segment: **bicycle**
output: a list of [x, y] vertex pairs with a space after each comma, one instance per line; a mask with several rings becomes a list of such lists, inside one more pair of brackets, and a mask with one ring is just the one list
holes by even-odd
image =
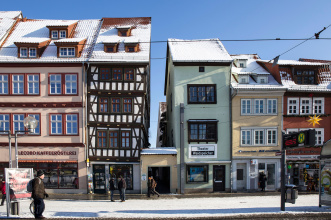
[[31, 197], [32, 202], [30, 204], [29, 208], [31, 213], [34, 215], [35, 206], [34, 205], [34, 201]]

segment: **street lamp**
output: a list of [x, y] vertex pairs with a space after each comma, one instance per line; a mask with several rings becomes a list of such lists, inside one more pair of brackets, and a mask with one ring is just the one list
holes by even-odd
[[[17, 131], [17, 130], [13, 133], [15, 133], [15, 152], [16, 168], [18, 168], [18, 151], [17, 134], [20, 133], [32, 133], [34, 129], [36, 129], [38, 125], [38, 120], [31, 116], [29, 116], [25, 118], [24, 119], [23, 121], [24, 127], [28, 129], [28, 131], [25, 130], [21, 131]], [[10, 160], [11, 162], [11, 158], [10, 156]]]

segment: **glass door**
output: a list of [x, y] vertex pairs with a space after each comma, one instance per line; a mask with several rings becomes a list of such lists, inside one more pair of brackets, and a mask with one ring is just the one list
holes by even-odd
[[106, 184], [105, 169], [105, 165], [93, 165], [93, 173], [94, 189], [94, 193], [106, 193]]
[[276, 179], [275, 172], [276, 165], [274, 164], [267, 164], [267, 171], [266, 169], [267, 180], [266, 189], [269, 190], [275, 190], [276, 186], [275, 188]]

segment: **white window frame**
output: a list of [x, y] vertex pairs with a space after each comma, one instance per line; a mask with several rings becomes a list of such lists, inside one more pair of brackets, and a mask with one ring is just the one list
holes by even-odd
[[29, 48], [29, 58], [36, 58], [37, 56], [37, 49], [33, 47], [31, 48]]
[[20, 58], [27, 58], [28, 56], [28, 48], [26, 47], [21, 47], [20, 50]]
[[[59, 39], [59, 32], [56, 30], [52, 30], [51, 33], [51, 38], [54, 39]], [[53, 35], [57, 34], [56, 35], [56, 36]]]
[[[51, 93], [49, 94], [62, 94], [62, 75], [60, 74], [50, 74], [49, 78], [50, 80], [50, 85], [49, 83], [50, 88], [49, 92]], [[52, 85], [54, 85], [54, 90], [56, 91], [52, 92]], [[52, 76], [56, 77], [52, 80]], [[60, 79], [57, 79], [57, 77], [60, 77]], [[61, 91], [57, 92], [59, 88], [59, 90]], [[59, 83], [59, 87], [58, 85]]]
[[[300, 107], [299, 102], [299, 98], [288, 98], [287, 102], [288, 102], [287, 110], [287, 114], [290, 115], [299, 115], [300, 110], [299, 105]], [[296, 104], [291, 104], [290, 102], [292, 101], [296, 101]], [[292, 107], [292, 113], [290, 113], [290, 107]], [[295, 107], [295, 112], [293, 112], [293, 107]]]
[[[9, 76], [6, 74], [0, 74], [0, 94], [8, 94], [9, 92]], [[7, 88], [7, 92], [5, 92], [5, 88]], [[6, 76], [7, 80], [4, 79]]]
[[65, 94], [77, 94], [77, 77], [79, 77], [75, 74], [65, 74]]
[[315, 128], [315, 144], [316, 146], [320, 146], [323, 145], [324, 141], [324, 128]]
[[[241, 99], [241, 114], [244, 115], [251, 115], [252, 113], [252, 107], [251, 102], [252, 104], [252, 99]], [[245, 101], [245, 104], [244, 103]], [[244, 107], [245, 106], [245, 109]]]
[[[325, 101], [324, 97], [320, 97], [322, 98], [313, 98], [313, 114], [324, 114], [324, 107], [325, 103], [324, 99]], [[315, 107], [320, 108], [320, 112], [315, 110]], [[320, 104], [316, 104], [315, 101], [321, 101], [321, 103]]]
[[267, 84], [268, 82], [268, 77], [264, 76], [258, 76], [258, 82], [261, 84]]
[[[310, 115], [312, 111], [312, 99], [310, 98], [300, 98], [300, 115]], [[308, 100], [308, 104], [306, 103], [304, 104], [303, 102], [307, 102]]]
[[[272, 114], [276, 115], [278, 111], [277, 108], [278, 104], [277, 106], [277, 99], [267, 99], [267, 113], [268, 115]], [[269, 112], [269, 109], [271, 109], [271, 112]]]
[[[243, 129], [241, 130], [240, 145], [243, 146], [250, 146], [252, 145], [251, 130], [249, 129]], [[243, 142], [243, 141], [245, 141], [244, 145]]]
[[[1, 134], [6, 133], [2, 131], [6, 131], [10, 130], [10, 114], [0, 114], [1, 117], [0, 122], [0, 132]], [[8, 118], [6, 119], [5, 117], [7, 116]]]
[[[39, 94], [39, 75], [37, 74], [28, 74], [27, 77], [27, 93], [30, 94]], [[30, 89], [32, 89], [32, 92], [30, 92]], [[31, 81], [30, 78], [30, 77], [32, 77]]]
[[239, 84], [248, 84], [249, 83], [249, 79], [247, 75], [242, 75], [240, 76], [239, 77]]
[[[24, 131], [25, 129], [24, 124], [23, 120], [24, 122], [24, 114], [13, 114], [13, 130], [16, 131]], [[17, 132], [18, 134], [21, 133], [25, 133], [23, 132]]]
[[[265, 103], [265, 99], [254, 99], [254, 104], [253, 102], [254, 108], [254, 114], [258, 115], [265, 114], [265, 108], [266, 104]], [[260, 112], [261, 108], [260, 109], [261, 104], [260, 102], [262, 101], [262, 112]], [[258, 108], [256, 108], [257, 106], [257, 102], [259, 102], [258, 104]]]
[[[245, 146], [258, 147], [262, 146], [267, 147], [277, 146], [278, 144], [278, 128], [276, 127], [242, 127], [240, 133], [240, 146]], [[271, 139], [270, 143], [269, 143], [268, 131], [275, 132], [275, 135], [273, 135], [274, 139]], [[260, 132], [258, 134], [258, 139], [256, 139], [256, 132]], [[250, 144], [246, 144], [248, 139], [250, 140]], [[243, 141], [245, 141], [245, 144], [243, 144]], [[260, 142], [262, 139], [262, 143]], [[249, 135], [249, 137], [246, 136]]]
[[[51, 126], [50, 126], [51, 128], [50, 133], [53, 135], [62, 135], [63, 133], [63, 128], [62, 123], [63, 115], [61, 114], [54, 114], [50, 115], [51, 119], [50, 120]], [[55, 128], [55, 132], [53, 134], [53, 128]], [[59, 133], [59, 129], [60, 127], [60, 131]], [[54, 119], [52, 118], [55, 117]]]
[[[24, 94], [24, 75], [20, 74], [13, 74], [12, 77], [12, 94], [19, 95]], [[17, 92], [15, 92], [15, 89], [17, 89]], [[16, 79], [14, 78], [19, 77]], [[19, 91], [22, 90], [22, 92]]]
[[66, 31], [64, 30], [60, 30], [59, 33], [59, 38], [62, 39], [62, 38], [66, 38]]
[[32, 132], [28, 133], [31, 134], [39, 135], [40, 133], [40, 127], [41, 121], [40, 123], [41, 118], [40, 120], [40, 115], [38, 114], [28, 114], [28, 116], [31, 116], [35, 118], [38, 122], [38, 126], [37, 127], [39, 131], [37, 133], [35, 128], [34, 130], [33, 128]]
[[[78, 115], [76, 114], [67, 114], [66, 117], [66, 134], [69, 135], [74, 135], [78, 134]], [[75, 127], [77, 132], [75, 132], [73, 130]], [[72, 119], [73, 116], [77, 117], [75, 118], [77, 119]]]
[[[73, 47], [60, 47], [59, 57], [75, 57], [75, 48]], [[69, 54], [70, 52], [70, 56]]]

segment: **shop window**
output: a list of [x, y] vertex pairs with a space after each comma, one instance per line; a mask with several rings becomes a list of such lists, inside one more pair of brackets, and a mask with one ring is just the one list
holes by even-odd
[[187, 183], [202, 182], [208, 182], [208, 166], [206, 165], [199, 166], [195, 165], [188, 165], [187, 168]]
[[109, 165], [109, 173], [111, 177], [115, 178], [115, 184], [116, 186], [121, 175], [124, 179], [125, 179], [127, 187], [127, 190], [132, 190], [133, 188], [133, 166], [131, 165]]

